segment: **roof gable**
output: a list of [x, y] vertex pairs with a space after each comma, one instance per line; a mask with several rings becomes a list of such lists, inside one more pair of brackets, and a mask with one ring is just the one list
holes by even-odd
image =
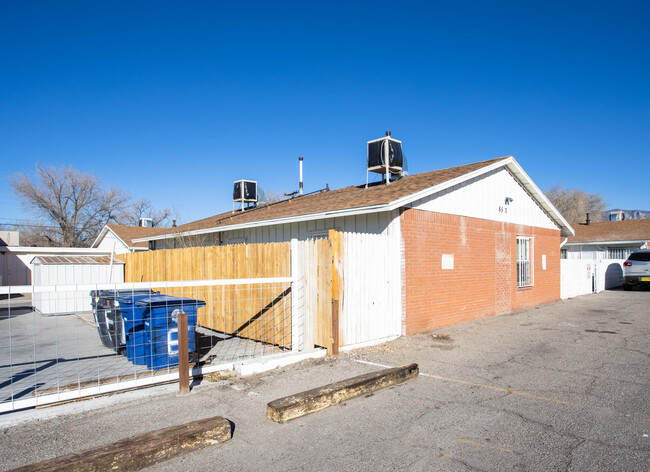
[[133, 226], [110, 224], [106, 224], [96, 239], [93, 243], [92, 247], [97, 247], [109, 231], [114, 234], [114, 236], [124, 243], [125, 246], [131, 248], [148, 248], [148, 245], [146, 241], [134, 241], [134, 239], [139, 239], [166, 233], [170, 233], [170, 228], [157, 228]]

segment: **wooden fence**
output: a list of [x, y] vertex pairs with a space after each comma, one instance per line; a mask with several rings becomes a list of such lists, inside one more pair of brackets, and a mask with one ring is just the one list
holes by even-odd
[[292, 344], [292, 308], [291, 297], [299, 297], [298, 305], [304, 309], [304, 341], [306, 348], [315, 345], [325, 347], [333, 354], [338, 352], [339, 339], [338, 314], [342, 301], [342, 240], [340, 232], [330, 231], [329, 239], [301, 241], [295, 243], [294, 266], [292, 270], [291, 243], [262, 243], [161, 250], [132, 253], [119, 256], [125, 260], [125, 282], [151, 282], [179, 280], [229, 279], [294, 276], [298, 281], [298, 292], [288, 284], [227, 285], [216, 287], [205, 286], [167, 289], [157, 288], [167, 294], [204, 300], [207, 304], [197, 312], [199, 325], [216, 331], [286, 347]]
[[[290, 243], [274, 243], [218, 246], [163, 250], [131, 253], [119, 256], [125, 260], [125, 282], [154, 282], [172, 280], [198, 280], [276, 277], [287, 277], [291, 275]], [[198, 324], [216, 331], [287, 347], [291, 347], [291, 284], [266, 284], [244, 284], [217, 286], [206, 286], [166, 289], [162, 286], [155, 288], [167, 294], [205, 300], [206, 306], [198, 310]]]

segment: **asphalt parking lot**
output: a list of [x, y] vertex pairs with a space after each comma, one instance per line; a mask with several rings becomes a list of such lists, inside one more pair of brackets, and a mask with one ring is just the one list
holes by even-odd
[[[245, 470], [567, 470], [648, 471], [650, 467], [650, 292], [613, 290], [396, 340], [390, 343], [346, 353], [335, 359], [315, 360], [254, 376], [201, 383], [186, 397], [177, 396], [170, 386], [35, 411], [28, 416], [0, 415], [0, 466], [3, 470], [105, 444], [140, 433], [219, 414], [235, 424], [232, 440], [163, 463], [149, 469], [158, 471]], [[281, 425], [266, 419], [266, 403], [277, 398], [348, 377], [410, 362], [420, 364], [420, 376], [416, 379]]]

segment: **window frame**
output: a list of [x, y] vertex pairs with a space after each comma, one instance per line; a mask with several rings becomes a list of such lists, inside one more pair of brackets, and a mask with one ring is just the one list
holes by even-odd
[[533, 258], [534, 241], [533, 237], [517, 236], [516, 241], [517, 288], [534, 287], [534, 256]]

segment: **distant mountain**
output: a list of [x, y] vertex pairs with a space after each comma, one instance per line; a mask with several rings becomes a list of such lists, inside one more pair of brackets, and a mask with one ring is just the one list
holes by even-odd
[[638, 210], [633, 210], [619, 209], [615, 209], [607, 210], [605, 213], [606, 220], [611, 221], [615, 221], [637, 219], [646, 219], [650, 218], [650, 211]]

